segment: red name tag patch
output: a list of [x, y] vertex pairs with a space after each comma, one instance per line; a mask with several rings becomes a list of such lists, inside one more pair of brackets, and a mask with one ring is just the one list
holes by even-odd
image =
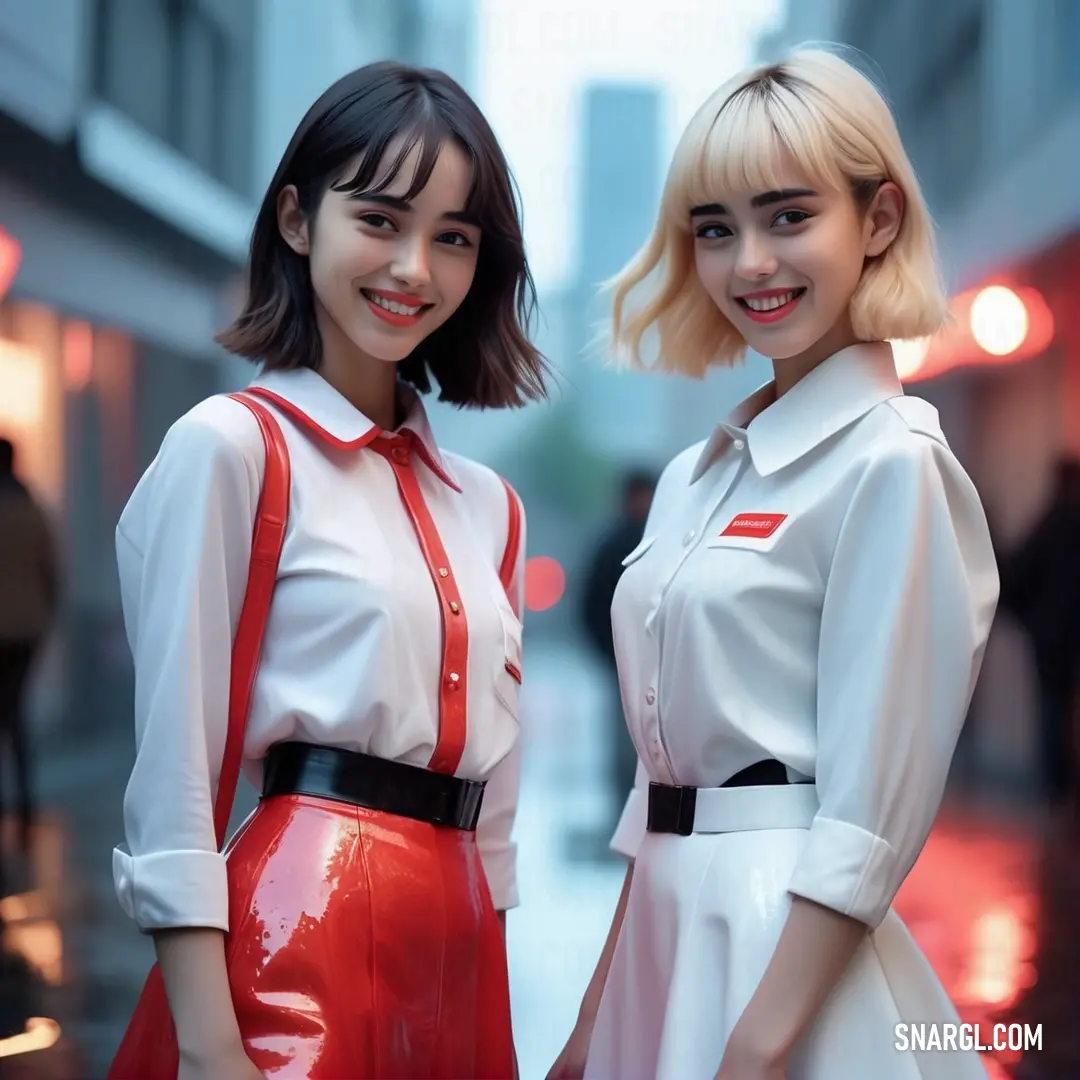
[[719, 535], [724, 536], [759, 538], [763, 539], [772, 535], [786, 518], [785, 514], [747, 513], [737, 515]]

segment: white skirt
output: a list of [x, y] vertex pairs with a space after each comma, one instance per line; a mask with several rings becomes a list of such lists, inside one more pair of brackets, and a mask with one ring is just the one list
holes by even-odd
[[[808, 833], [800, 827], [690, 835], [647, 834], [638, 852], [626, 914], [597, 1016], [584, 1080], [713, 1080], [732, 1029], [754, 993], [773, 953], [792, 901], [786, 889]], [[868, 936], [788, 1063], [787, 1080], [987, 1080], [978, 1052], [898, 1049], [896, 1024], [959, 1024], [959, 1018], [941, 983], [898, 916], [891, 910], [879, 928]], [[738, 789], [743, 803], [752, 790], [769, 800], [769, 788]]]

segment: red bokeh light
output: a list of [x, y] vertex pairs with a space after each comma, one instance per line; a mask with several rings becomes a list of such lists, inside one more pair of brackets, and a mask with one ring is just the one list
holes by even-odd
[[550, 609], [556, 605], [562, 597], [565, 589], [565, 574], [562, 567], [555, 559], [545, 556], [535, 556], [527, 560], [525, 571], [525, 605], [528, 610], [538, 612]]
[[91, 380], [93, 369], [93, 330], [89, 322], [73, 321], [66, 324], [63, 334], [63, 366], [65, 386], [71, 392], [79, 392], [85, 389]]
[[0, 228], [0, 300], [4, 297], [16, 277], [21, 262], [22, 252], [21, 246], [15, 237]]

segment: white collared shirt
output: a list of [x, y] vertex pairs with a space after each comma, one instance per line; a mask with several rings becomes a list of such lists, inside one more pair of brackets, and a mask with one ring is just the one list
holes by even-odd
[[[240, 403], [219, 395], [198, 405], [174, 424], [123, 512], [117, 531], [117, 552], [124, 617], [135, 664], [136, 760], [123, 803], [127, 846], [114, 852], [114, 879], [121, 905], [143, 931], [190, 925], [228, 929], [227, 873], [214, 836], [212, 796], [222, 761], [227, 723], [231, 647], [248, 575], [251, 533], [266, 454], [254, 416]], [[257, 787], [261, 782], [261, 760], [271, 743], [291, 739], [330, 745], [424, 767], [438, 742], [443, 651], [440, 600], [389, 460], [365, 444], [385, 435], [314, 371], [266, 372], [253, 383], [278, 397], [270, 407], [280, 419], [292, 466], [289, 520], [244, 742], [244, 771]], [[461, 676], [467, 697], [467, 737], [456, 776], [488, 782], [476, 837], [495, 905], [504, 909], [517, 903], [514, 844], [510, 841], [519, 777], [517, 702], [522, 626], [498, 576], [508, 538], [509, 498], [501, 479], [487, 467], [437, 449], [417, 394], [411, 394], [405, 428], [416, 436], [411, 468], [443, 546], [467, 624], [468, 659]], [[517, 596], [523, 595], [524, 520], [517, 555]]]
[[637, 782], [612, 843], [615, 849], [633, 858], [644, 834], [648, 782], [715, 787], [755, 761], [778, 758], [793, 778], [815, 778], [820, 808], [788, 890], [877, 926], [923, 846], [940, 804], [952, 756], [980, 667], [998, 597], [998, 577], [987, 524], [976, 490], [946, 443], [932, 405], [903, 393], [888, 344], [864, 344], [837, 352], [776, 401], [771, 383], [749, 398], [709, 440], [682, 453], [668, 466], [659, 483], [643, 541], [628, 558], [611, 610], [623, 702], [640, 761]]

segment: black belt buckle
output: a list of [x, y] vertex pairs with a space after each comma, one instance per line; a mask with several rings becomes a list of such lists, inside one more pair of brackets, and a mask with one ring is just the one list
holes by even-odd
[[649, 783], [647, 831], [655, 833], [664, 833], [688, 836], [693, 835], [696, 803], [696, 788]]
[[466, 831], [475, 831], [478, 822], [485, 788], [484, 782], [457, 780], [451, 824], [458, 829]]

